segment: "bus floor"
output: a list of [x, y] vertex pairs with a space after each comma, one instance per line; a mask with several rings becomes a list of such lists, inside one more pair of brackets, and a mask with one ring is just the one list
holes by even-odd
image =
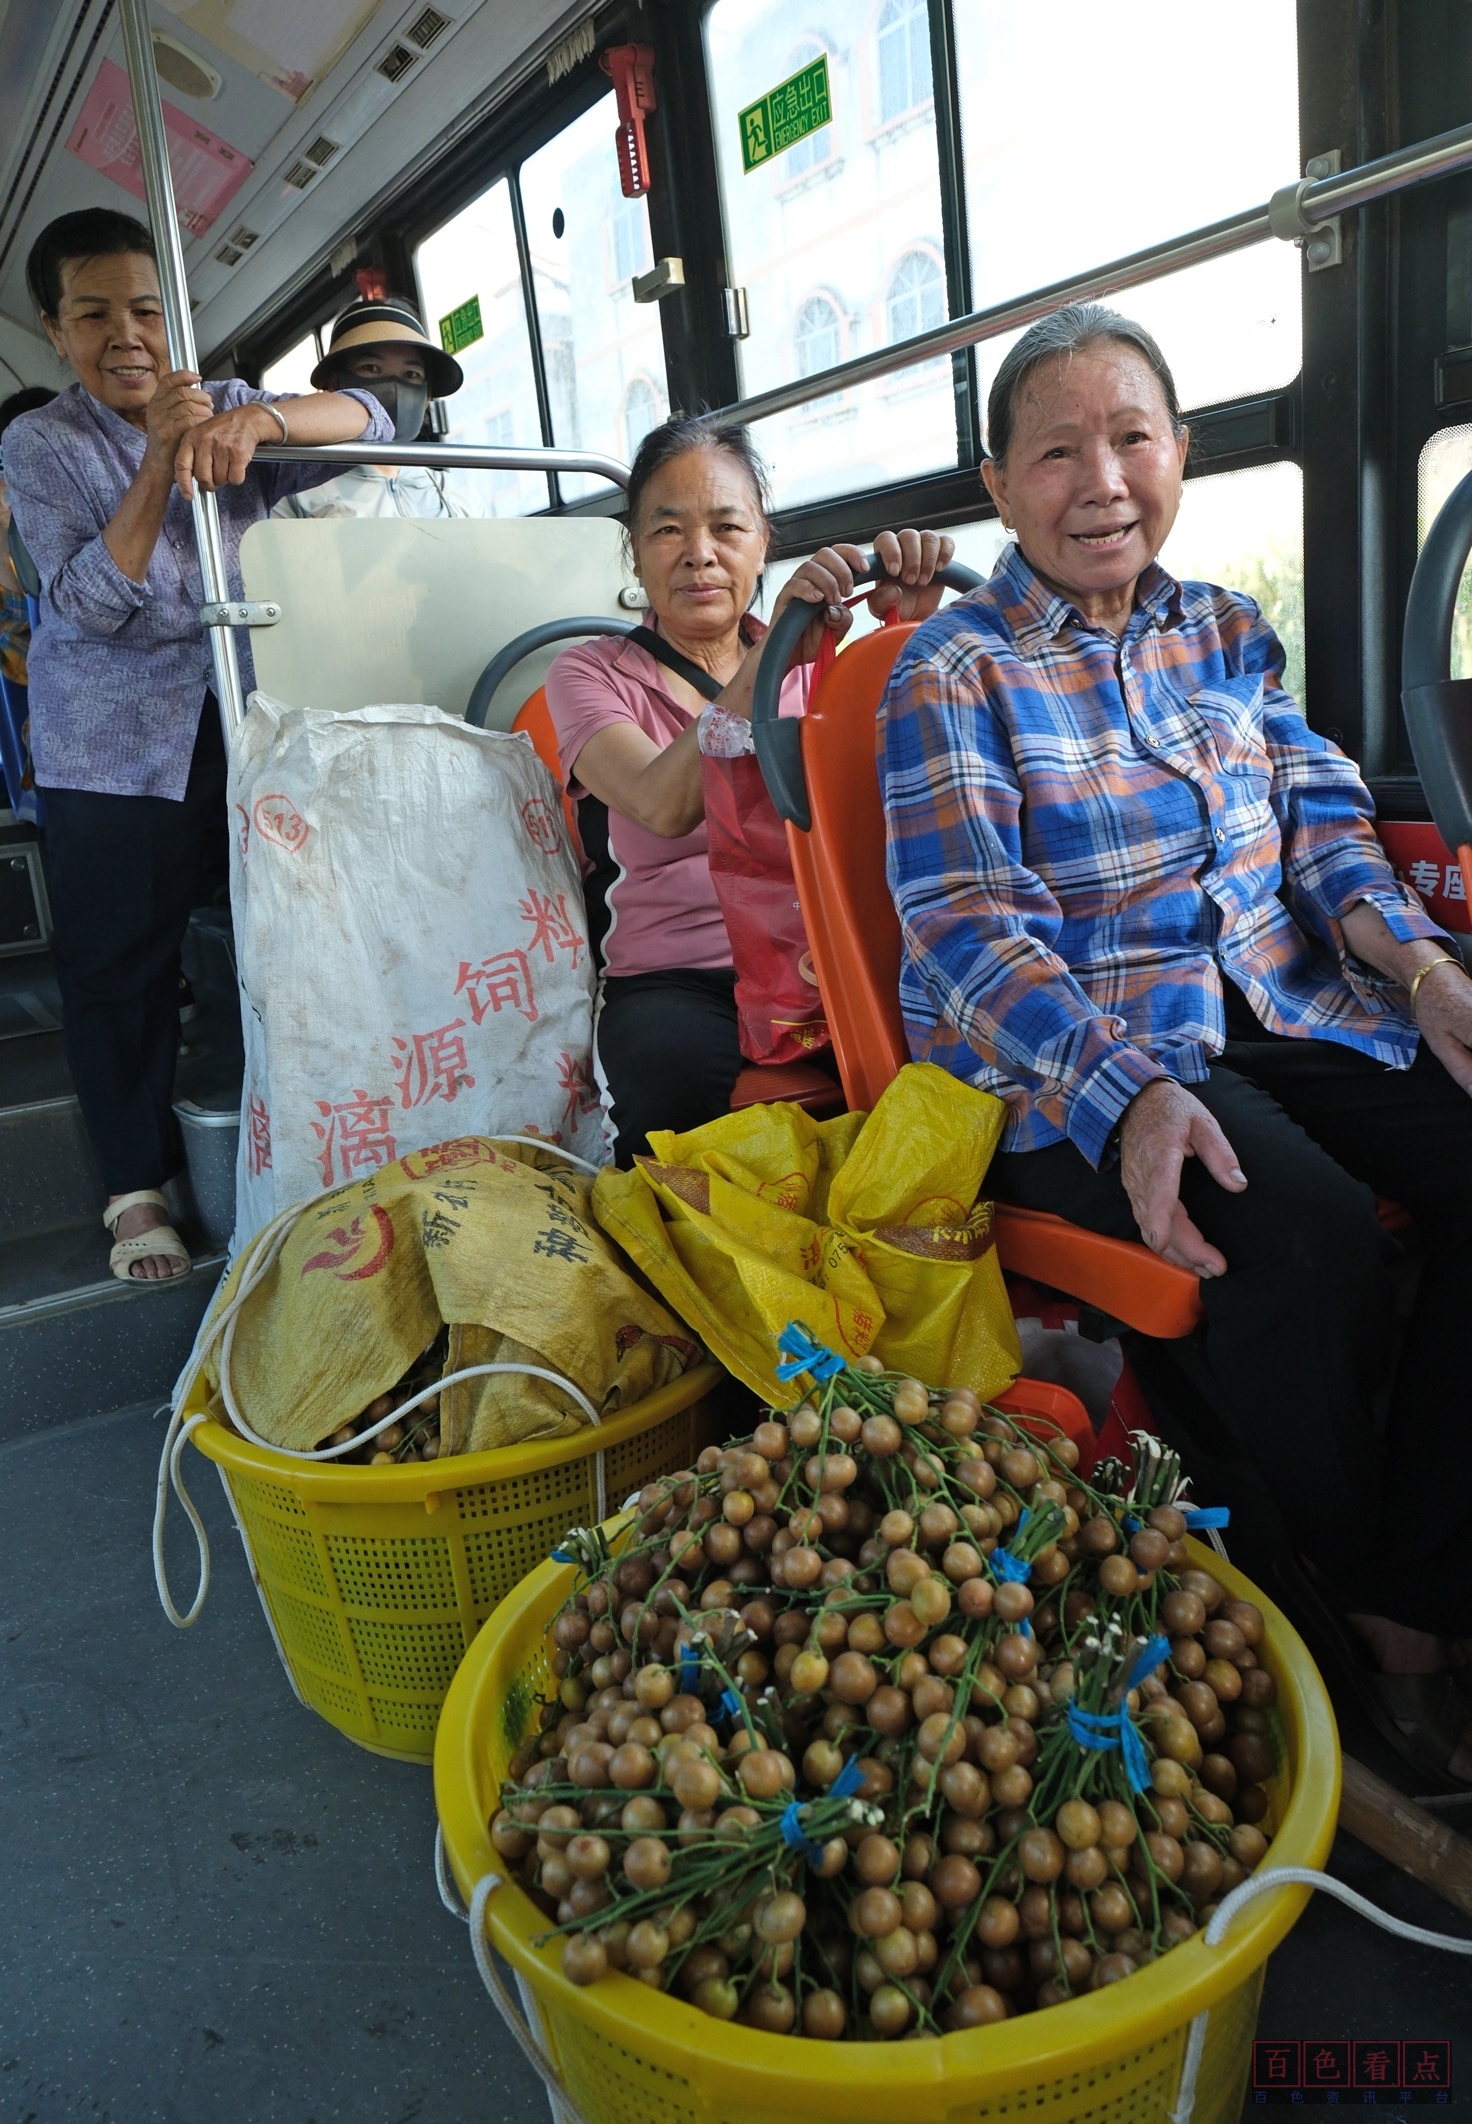
[[[429, 1772], [363, 1753], [296, 1703], [281, 1673], [218, 1482], [191, 1454], [193, 1487], [211, 1534], [215, 1580], [200, 1621], [181, 1636], [162, 1617], [153, 1588], [148, 1532], [163, 1419], [146, 1407], [56, 1427], [0, 1448], [0, 1909], [0, 2124], [476, 2124], [544, 2124], [546, 2100], [479, 1987], [463, 1928], [440, 1907], [432, 1873], [434, 1814]], [[1472, 2116], [1472, 1994], [1463, 1960], [1403, 1944], [1318, 1897], [1270, 1964], [1259, 2033], [1276, 2038], [1451, 2039]], [[1330, 1866], [1384, 1908], [1435, 1930], [1467, 1933], [1468, 1923], [1350, 1839], [1339, 1838]], [[193, 1593], [194, 1544], [176, 1512], [169, 1543], [176, 1598]], [[1395, 1768], [1355, 1736], [1378, 1770]]]

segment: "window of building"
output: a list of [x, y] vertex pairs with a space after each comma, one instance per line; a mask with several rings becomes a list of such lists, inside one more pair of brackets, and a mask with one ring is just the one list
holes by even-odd
[[947, 314], [945, 285], [943, 271], [935, 256], [928, 251], [914, 250], [901, 259], [890, 279], [886, 296], [887, 339], [892, 343], [905, 340], [944, 322]]
[[[831, 158], [833, 126], [831, 122], [798, 141], [782, 158], [782, 177], [784, 182], [790, 182]], [[790, 78], [822, 55], [824, 48], [817, 40], [807, 39], [798, 45], [788, 59], [784, 78]]]
[[[1418, 469], [1418, 545], [1423, 544], [1441, 508], [1461, 480], [1472, 472], [1472, 426], [1460, 425], [1441, 430], [1429, 439], [1421, 452]], [[1463, 573], [1456, 600], [1452, 632], [1450, 677], [1457, 679], [1472, 676], [1472, 566]]]
[[648, 377], [638, 376], [629, 385], [624, 406], [625, 456], [631, 464], [642, 440], [662, 419], [660, 402], [653, 383]]
[[878, 74], [880, 123], [887, 124], [930, 100], [932, 93], [928, 15], [925, 0], [886, 0], [878, 18]]
[[[962, 6], [954, 13], [974, 303], [982, 309], [1264, 202], [1299, 171], [1296, 9], [1293, 0], [1241, 0], [1226, 36], [1219, 8], [1172, 8], [1169, 37], [1159, 38], [1131, 0], [1033, 0], [1029, 7]], [[1174, 371], [1184, 404], [1200, 405], [1290, 383], [1301, 362], [1301, 257], [1293, 246], [1271, 239], [1257, 246], [1126, 291], [1110, 301], [1154, 331]], [[1100, 148], [1099, 117], [1102, 79], [1126, 81], [1135, 106], [1149, 114], [1132, 147], [1118, 155]], [[1007, 344], [999, 339], [976, 350], [983, 395]]]
[[610, 215], [610, 230], [612, 281], [615, 286], [627, 283], [650, 267], [647, 207], [643, 199], [626, 199], [619, 193]]
[[814, 375], [836, 365], [840, 359], [841, 323], [838, 311], [831, 299], [825, 296], [815, 296], [803, 303], [796, 316], [793, 335], [797, 375], [805, 376]]
[[[626, 438], [624, 412], [629, 386], [637, 375], [654, 379], [661, 394], [666, 389], [663, 341], [658, 304], [636, 305], [628, 281], [633, 271], [645, 269], [650, 253], [646, 201], [623, 199], [613, 144], [618, 119], [612, 92], [530, 157], [520, 168], [520, 181], [556, 445], [622, 456]], [[562, 476], [562, 493], [569, 499], [606, 490], [606, 483], [583, 475]], [[610, 286], [610, 266], [621, 276]]]
[[[543, 443], [520, 267], [507, 180], [501, 179], [419, 245], [415, 261], [427, 333], [437, 339], [475, 333], [455, 353], [466, 379], [461, 390], [445, 401], [448, 426], [446, 441], [537, 448]], [[467, 472], [461, 475], [463, 500], [474, 513], [500, 516], [525, 514], [548, 506], [548, 486], [544, 475], [512, 472]]]
[[321, 357], [318, 335], [314, 331], [304, 337], [262, 372], [262, 388], [268, 391], [296, 395], [306, 395], [312, 391], [311, 374]]
[[[828, 0], [820, 12], [812, 0], [714, 0], [705, 27], [730, 280], [746, 290], [750, 335], [736, 347], [742, 396], [789, 384], [887, 340], [889, 287], [897, 264], [913, 253], [932, 252], [943, 220], [925, 0], [843, 9]], [[955, 398], [948, 366], [906, 377], [903, 420], [895, 416], [893, 386], [882, 382], [829, 395], [757, 425], [754, 438], [770, 466], [775, 498], [784, 507], [871, 488], [956, 465]], [[798, 61], [827, 50], [832, 119], [807, 141], [843, 171], [841, 182], [792, 183], [801, 142], [747, 172], [743, 165], [739, 114], [786, 79]], [[914, 116], [877, 134], [881, 19], [894, 95]]]

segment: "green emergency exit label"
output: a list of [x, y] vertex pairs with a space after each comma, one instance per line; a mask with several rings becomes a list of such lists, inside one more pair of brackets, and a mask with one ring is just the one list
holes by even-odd
[[822, 54], [739, 114], [744, 172], [749, 174], [832, 120], [827, 54]]
[[439, 320], [439, 333], [444, 351], [451, 356], [484, 337], [484, 330], [478, 294]]

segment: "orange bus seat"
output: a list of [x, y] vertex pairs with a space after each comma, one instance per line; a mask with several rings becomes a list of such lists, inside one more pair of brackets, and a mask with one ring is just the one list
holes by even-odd
[[[820, 681], [802, 724], [801, 745], [812, 823], [809, 834], [788, 825], [788, 840], [808, 939], [850, 1108], [869, 1110], [909, 1056], [899, 1002], [902, 933], [886, 879], [884, 821], [876, 763], [875, 728], [878, 705], [892, 666], [914, 626], [878, 629], [843, 651]], [[1199, 1280], [1141, 1245], [1097, 1235], [1045, 1214], [998, 1204], [997, 1245], [1002, 1266], [1053, 1287], [1155, 1338], [1174, 1339], [1191, 1332], [1201, 1318]]]
[[[819, 1116], [843, 1109], [844, 1092], [829, 1074], [807, 1062], [778, 1065], [745, 1065], [740, 1072], [729, 1104], [734, 1111], [765, 1103], [792, 1102]], [[575, 804], [566, 793], [556, 731], [547, 704], [545, 688], [537, 688], [514, 717], [511, 730], [526, 735], [563, 792], [564, 811], [575, 855], [582, 862], [582, 847]]]
[[544, 687], [538, 687], [528, 698], [514, 718], [511, 726], [512, 732], [528, 736], [538, 756], [552, 775], [562, 793], [563, 808], [575, 856], [581, 867], [583, 852], [578, 825], [576, 805], [566, 791], [557, 737], [548, 706]]

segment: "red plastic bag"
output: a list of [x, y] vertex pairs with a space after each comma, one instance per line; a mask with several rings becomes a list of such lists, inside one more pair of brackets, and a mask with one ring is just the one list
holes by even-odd
[[810, 1057], [831, 1045], [825, 1014], [813, 969], [786, 841], [786, 830], [769, 797], [757, 757], [748, 754], [732, 758], [702, 756], [709, 864], [733, 951], [741, 1053], [752, 1063], [787, 1063]]

